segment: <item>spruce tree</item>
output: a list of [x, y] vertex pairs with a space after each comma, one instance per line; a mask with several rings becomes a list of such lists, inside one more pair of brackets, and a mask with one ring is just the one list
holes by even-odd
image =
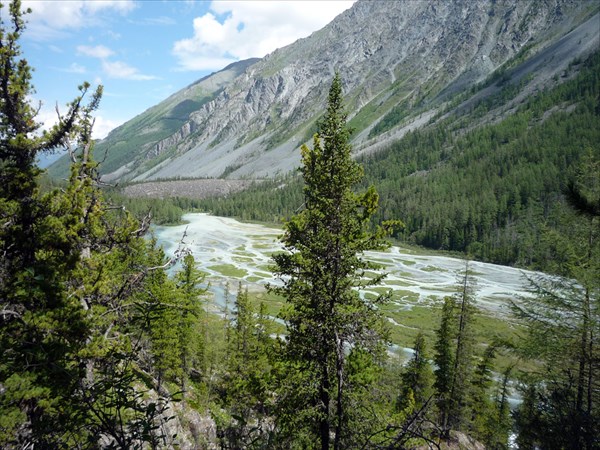
[[454, 354], [452, 350], [452, 345], [454, 338], [454, 318], [455, 299], [451, 297], [445, 297], [443, 305], [440, 326], [436, 333], [435, 351], [434, 362], [437, 367], [435, 371], [435, 380], [434, 384], [437, 400], [437, 405], [439, 412], [439, 417], [438, 422], [442, 430], [442, 435], [448, 436], [449, 431], [449, 427], [448, 423], [451, 410], [451, 400], [450, 395], [453, 377], [454, 359]]
[[350, 136], [342, 101], [342, 89], [340, 77], [336, 75], [330, 87], [327, 110], [313, 141], [313, 148], [302, 146], [302, 173], [304, 181], [304, 204], [302, 210], [285, 224], [285, 235], [281, 238], [286, 251], [274, 256], [276, 272], [284, 285], [271, 289], [286, 298], [289, 306], [283, 317], [287, 326], [285, 357], [287, 363], [289, 387], [281, 398], [292, 411], [282, 416], [282, 425], [296, 435], [304, 433], [307, 446], [324, 449], [348, 447], [351, 436], [351, 411], [348, 407], [353, 393], [369, 387], [348, 384], [348, 354], [360, 353], [364, 371], [382, 359], [387, 339], [377, 307], [382, 298], [376, 300], [362, 299], [355, 289], [379, 282], [383, 276], [365, 279], [365, 270], [373, 267], [361, 257], [364, 250], [384, 248], [383, 231], [369, 232], [369, 220], [377, 208], [378, 196], [372, 187], [360, 195], [352, 190], [363, 177], [362, 169], [351, 157]]
[[[526, 430], [526, 437], [520, 438], [522, 442], [547, 448], [566, 448], [591, 449], [599, 446], [600, 404], [598, 342], [600, 328], [600, 160], [590, 153], [569, 185], [566, 196], [572, 212], [564, 217], [566, 225], [562, 231], [549, 231], [549, 238], [553, 241], [558, 260], [564, 262], [555, 269], [564, 277], [538, 277], [531, 280], [532, 296], [513, 303], [513, 309], [516, 315], [528, 323], [528, 336], [521, 347], [523, 354], [543, 363], [543, 369], [537, 377], [528, 376], [525, 391], [527, 398], [517, 415], [517, 428]], [[530, 423], [535, 423], [535, 428], [531, 428]]]
[[472, 329], [475, 308], [473, 304], [473, 282], [468, 262], [466, 262], [464, 272], [459, 281], [459, 288], [454, 297], [445, 299], [442, 309], [442, 315], [440, 327], [437, 331], [434, 362], [437, 366], [435, 373], [436, 380], [434, 386], [438, 398], [437, 403], [440, 414], [439, 421], [443, 438], [447, 439], [451, 429], [459, 430], [463, 426], [466, 415], [466, 408], [467, 396], [472, 377], [472, 359], [474, 355], [474, 341]]
[[[0, 351], [2, 355], [0, 366], [0, 383], [3, 393], [0, 399], [0, 442], [2, 446], [47, 443], [50, 435], [60, 434], [63, 427], [54, 423], [58, 414], [68, 409], [67, 399], [74, 391], [83, 375], [82, 368], [74, 363], [74, 357], [86, 343], [89, 326], [76, 298], [70, 297], [64, 288], [68, 274], [76, 268], [81, 255], [81, 237], [77, 231], [81, 226], [81, 210], [69, 210], [65, 216], [56, 216], [63, 200], [55, 193], [45, 195], [39, 191], [39, 177], [41, 172], [35, 161], [42, 152], [50, 152], [73, 137], [84, 106], [82, 102], [87, 86], [81, 86], [81, 95], [71, 103], [66, 113], [50, 131], [40, 134], [36, 118], [37, 110], [27, 98], [32, 94], [31, 69], [21, 54], [19, 43], [25, 25], [20, 1], [14, 1], [7, 6], [0, 3], [0, 223], [0, 294], [1, 308]], [[96, 108], [100, 94], [99, 90], [88, 107], [90, 111]]]
[[[99, 104], [102, 88], [89, 96], [87, 82], [80, 87], [80, 93], [49, 132], [40, 133], [36, 119], [37, 109], [28, 102], [32, 92], [30, 67], [22, 57], [18, 43], [24, 27], [20, 0], [7, 6], [0, 4], [0, 230], [0, 391], [0, 447], [8, 448], [97, 448], [102, 441], [107, 447], [133, 448], [145, 442], [158, 443], [161, 437], [156, 420], [164, 408], [156, 402], [143, 401], [141, 393], [143, 364], [140, 355], [148, 326], [143, 315], [144, 305], [136, 302], [135, 292], [146, 289], [147, 274], [161, 269], [148, 266], [148, 243], [142, 238], [148, 224], [140, 224], [129, 215], [106, 204], [98, 187], [97, 164], [93, 161], [92, 116]], [[70, 147], [73, 162], [69, 182], [64, 189], [41, 193], [37, 160], [40, 153], [53, 151], [58, 147]]]
[[420, 331], [414, 341], [413, 355], [407, 364], [401, 376], [402, 380], [402, 391], [399, 398], [399, 402], [398, 406], [402, 410], [409, 406], [408, 398], [412, 398], [413, 406], [414, 410], [418, 410], [424, 406], [432, 394], [433, 372], [427, 354], [424, 334]]
[[472, 365], [475, 343], [472, 329], [475, 309], [474, 303], [474, 281], [473, 281], [468, 261], [465, 264], [465, 270], [461, 280], [460, 289], [456, 296], [456, 310], [457, 318], [456, 341], [454, 353], [454, 363], [450, 393], [451, 409], [449, 425], [455, 429], [461, 429], [466, 413], [465, 408], [469, 386], [472, 380]]
[[177, 335], [180, 352], [181, 384], [181, 390], [185, 397], [186, 381], [192, 368], [203, 368], [205, 353], [205, 329], [206, 325], [202, 323], [203, 307], [202, 297], [208, 290], [200, 286], [204, 283], [205, 276], [197, 269], [195, 260], [192, 254], [187, 254], [183, 260], [183, 268], [175, 277], [178, 290], [178, 312]]
[[221, 445], [230, 448], [268, 448], [272, 419], [270, 406], [272, 401], [270, 357], [272, 353], [273, 341], [268, 335], [270, 327], [262, 303], [258, 316], [251, 304], [247, 287], [243, 288], [240, 281], [232, 313], [228, 345], [229, 349], [227, 360], [224, 368], [222, 394], [223, 405], [230, 414], [229, 421], [222, 417], [217, 421], [218, 433], [221, 437]]

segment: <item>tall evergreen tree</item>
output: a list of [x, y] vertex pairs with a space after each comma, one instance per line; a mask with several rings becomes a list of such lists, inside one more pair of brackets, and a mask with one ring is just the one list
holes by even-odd
[[274, 341], [269, 337], [269, 325], [262, 303], [258, 316], [251, 304], [247, 287], [243, 288], [240, 281], [229, 327], [229, 349], [223, 379], [223, 405], [232, 416], [226, 421], [221, 419], [217, 424], [221, 437], [221, 445], [227, 448], [269, 448], [272, 415], [271, 359]]
[[[349, 401], [353, 393], [348, 382], [347, 355], [360, 352], [364, 370], [381, 360], [387, 338], [376, 306], [383, 298], [373, 301], [361, 298], [355, 288], [377, 283], [383, 276], [365, 280], [365, 270], [373, 267], [360, 256], [366, 250], [385, 247], [382, 229], [374, 233], [368, 230], [369, 221], [377, 207], [378, 196], [372, 187], [362, 194], [353, 193], [353, 188], [364, 176], [361, 167], [351, 158], [346, 115], [343, 108], [341, 79], [336, 75], [330, 88], [327, 110], [313, 141], [313, 148], [302, 147], [302, 172], [304, 180], [304, 203], [302, 211], [287, 222], [282, 240], [286, 251], [274, 256], [277, 273], [284, 285], [271, 289], [287, 298], [289, 307], [283, 316], [288, 332], [285, 355], [288, 365], [291, 389], [281, 399], [297, 412], [284, 417], [288, 427], [307, 432], [307, 446], [325, 449], [348, 447], [351, 438]], [[354, 384], [352, 389], [359, 390], [368, 388]]]
[[454, 357], [452, 349], [452, 345], [454, 337], [454, 328], [453, 323], [455, 320], [454, 314], [455, 304], [455, 299], [451, 297], [445, 297], [441, 317], [440, 326], [436, 333], [434, 362], [437, 367], [435, 371], [435, 379], [434, 386], [437, 398], [437, 404], [439, 412], [439, 417], [438, 421], [444, 433], [448, 429], [448, 420], [451, 408], [451, 402], [450, 395], [453, 377]]
[[180, 351], [181, 383], [181, 389], [184, 395], [186, 391], [186, 381], [192, 368], [203, 368], [205, 355], [205, 325], [202, 320], [203, 310], [202, 296], [207, 292], [206, 288], [200, 287], [206, 277], [196, 268], [195, 260], [192, 254], [187, 254], [183, 260], [183, 269], [177, 273], [175, 279], [179, 293], [177, 333]]
[[424, 334], [420, 331], [414, 341], [414, 352], [405, 369], [402, 374], [402, 390], [399, 400], [399, 405], [400, 409], [404, 409], [408, 406], [407, 399], [411, 398], [414, 402], [414, 409], [417, 410], [424, 406], [432, 394], [433, 372], [427, 354]]
[[[35, 159], [43, 152], [48, 152], [72, 138], [83, 107], [82, 100], [87, 87], [81, 87], [82, 93], [70, 106], [67, 112], [51, 131], [38, 135], [39, 125], [36, 121], [36, 108], [31, 105], [28, 96], [32, 94], [31, 69], [22, 55], [18, 42], [25, 26], [20, 1], [0, 5], [0, 222], [0, 299], [2, 303], [0, 339], [0, 382], [3, 392], [0, 408], [2, 443], [22, 446], [29, 442], [41, 442], [56, 429], [61, 429], [51, 422], [82, 375], [81, 368], [73, 364], [73, 357], [84, 345], [89, 326], [76, 299], [68, 296], [64, 286], [67, 274], [77, 266], [80, 255], [80, 236], [69, 225], [81, 226], [80, 210], [69, 211], [62, 219], [54, 215], [61, 201], [56, 194], [44, 195], [39, 190], [39, 170]], [[100, 95], [99, 91], [88, 108], [94, 109]]]
[[[0, 354], [0, 447], [5, 448], [96, 448], [101, 440], [108, 446], [130, 448], [161, 439], [154, 421], [162, 408], [156, 403], [143, 402], [139, 388], [141, 382], [138, 352], [146, 328], [141, 321], [135, 322], [141, 305], [135, 305], [132, 294], [142, 288], [149, 270], [146, 259], [147, 243], [141, 236], [146, 229], [125, 213], [113, 211], [107, 207], [97, 186], [97, 166], [92, 157], [92, 115], [98, 106], [102, 91], [100, 86], [86, 105], [83, 100], [89, 88], [86, 83], [80, 87], [81, 95], [72, 102], [51, 131], [39, 134], [35, 107], [29, 104], [31, 69], [21, 55], [18, 42], [25, 26], [19, 0], [8, 5], [8, 15], [0, 3], [0, 222]], [[72, 145], [81, 150], [72, 153], [73, 163], [67, 188], [44, 194], [40, 192], [37, 159], [40, 153]]]
[[[514, 313], [528, 323], [529, 336], [522, 348], [526, 355], [544, 363], [543, 372], [535, 379], [528, 378], [526, 389], [527, 398], [517, 415], [517, 427], [522, 430], [527, 429], [525, 438], [520, 439], [526, 445], [548, 448], [591, 449], [599, 446], [600, 400], [600, 359], [598, 355], [598, 339], [600, 329], [600, 162], [590, 154], [569, 187], [567, 198], [576, 215], [566, 215], [568, 226], [561, 232], [550, 232], [559, 260], [565, 262], [557, 268], [564, 277], [542, 277], [532, 280], [532, 289], [534, 296], [513, 304]], [[528, 425], [532, 423], [537, 424], [533, 430]]]
[[496, 345], [491, 345], [486, 348], [482, 357], [476, 367], [468, 391], [464, 431], [486, 445], [486, 448], [497, 449], [503, 449], [508, 448], [508, 439], [512, 424], [508, 402], [509, 384], [512, 367], [506, 368], [501, 382], [496, 387], [493, 378], [493, 363], [497, 350]]
[[460, 289], [456, 296], [457, 302], [457, 317], [456, 344], [454, 354], [454, 365], [452, 373], [452, 378], [450, 395], [451, 403], [451, 414], [449, 423], [450, 427], [455, 427], [455, 429], [459, 429], [465, 417], [465, 406], [467, 399], [468, 389], [472, 379], [472, 365], [474, 353], [474, 347], [473, 324], [475, 308], [473, 304], [474, 300], [474, 283], [468, 261], [465, 264], [465, 270], [461, 282]]
[[472, 359], [474, 355], [474, 339], [472, 330], [474, 310], [473, 301], [473, 282], [468, 262], [466, 262], [464, 273], [460, 279], [459, 290], [453, 298], [446, 298], [442, 310], [442, 315], [440, 327], [437, 333], [435, 349], [436, 353], [434, 360], [437, 366], [435, 373], [436, 379], [434, 386], [438, 397], [438, 405], [440, 413], [440, 425], [442, 429], [442, 437], [448, 438], [450, 429], [460, 430], [466, 417], [466, 402], [472, 376]]

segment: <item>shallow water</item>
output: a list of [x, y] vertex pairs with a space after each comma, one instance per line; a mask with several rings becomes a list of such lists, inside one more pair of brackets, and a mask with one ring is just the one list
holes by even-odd
[[[226, 307], [226, 284], [229, 284], [227, 307], [231, 311], [237, 289], [237, 279], [241, 279], [249, 289], [262, 290], [267, 283], [279, 283], [268, 270], [271, 263], [271, 253], [283, 250], [278, 238], [284, 231], [255, 224], [243, 223], [234, 219], [195, 213], [183, 215], [187, 225], [154, 227], [153, 232], [168, 257], [172, 257], [178, 248], [184, 247], [190, 249], [195, 258], [198, 268], [208, 274], [209, 288], [213, 295], [209, 310], [218, 314], [224, 314]], [[365, 252], [365, 258], [381, 264], [388, 275], [381, 286], [394, 290], [397, 294], [394, 299], [401, 309], [409, 310], [414, 304], [429, 304], [433, 301], [440, 300], [454, 292], [465, 269], [465, 261], [461, 259], [434, 255], [413, 254], [411, 250], [392, 246], [387, 252]], [[475, 287], [478, 306], [495, 316], [509, 317], [508, 300], [528, 295], [528, 279], [542, 274], [504, 266], [477, 262], [469, 262], [470, 270], [475, 274], [471, 277]], [[406, 358], [411, 356], [412, 349], [392, 345], [389, 350]], [[227, 276], [228, 266], [244, 270], [242, 277]], [[522, 400], [515, 391], [509, 400], [513, 409]], [[401, 326], [392, 319], [387, 319], [392, 325]], [[367, 289], [360, 294], [376, 293]], [[172, 270], [177, 270], [181, 267], [177, 265]], [[281, 319], [274, 318], [277, 322], [282, 323]]]
[[[188, 224], [168, 227], [160, 226], [154, 227], [154, 234], [168, 256], [172, 256], [181, 244], [192, 251], [199, 269], [207, 273], [213, 285], [216, 306], [224, 306], [223, 285], [227, 279], [240, 279], [252, 289], [278, 282], [269, 271], [272, 253], [283, 249], [278, 239], [283, 231], [256, 224], [243, 223], [234, 219], [194, 213], [182, 217]], [[393, 247], [384, 252], [366, 252], [365, 257], [383, 265], [383, 270], [389, 274], [381, 286], [397, 291], [394, 301], [407, 305], [425, 303], [442, 299], [455, 291], [465, 267], [465, 260], [443, 256], [415, 254], [400, 247]], [[504, 316], [508, 314], [508, 300], [528, 295], [528, 277], [539, 276], [536, 273], [499, 265], [476, 262], [469, 262], [470, 270], [475, 274], [470, 278], [474, 282], [478, 306], [494, 315]], [[238, 289], [235, 280], [230, 287], [232, 294]], [[237, 277], [228, 275], [231, 270], [241, 271]], [[362, 294], [377, 292], [366, 289]]]

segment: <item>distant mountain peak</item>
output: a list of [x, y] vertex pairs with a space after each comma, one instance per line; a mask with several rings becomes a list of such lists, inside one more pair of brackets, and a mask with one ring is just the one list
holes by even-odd
[[[594, 1], [554, 0], [539, 2], [533, 0], [395, 1], [364, 1], [357, 2], [322, 29], [262, 58], [237, 62], [188, 86], [115, 130], [98, 147], [99, 152], [109, 151], [102, 170], [106, 179], [139, 181], [185, 177], [209, 177], [250, 178], [271, 177], [288, 172], [299, 165], [299, 146], [311, 138], [325, 104], [327, 89], [336, 70], [342, 76], [351, 125], [356, 129], [354, 144], [361, 151], [368, 151], [414, 127], [422, 126], [444, 99], [470, 88], [510, 61], [517, 64], [550, 47], [599, 11]], [[581, 44], [571, 45], [570, 58], [589, 51], [589, 42], [598, 47], [598, 30], [596, 26]]]

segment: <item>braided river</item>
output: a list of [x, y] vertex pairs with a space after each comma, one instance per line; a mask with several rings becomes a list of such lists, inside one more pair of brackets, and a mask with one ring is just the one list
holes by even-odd
[[[243, 223], [231, 218], [220, 217], [199, 213], [184, 214], [185, 225], [154, 227], [154, 234], [168, 257], [172, 257], [178, 248], [185, 247], [194, 255], [198, 268], [207, 274], [217, 304], [221, 303], [222, 287], [226, 281], [240, 280], [252, 290], [264, 288], [267, 283], [279, 283], [270, 271], [272, 253], [283, 250], [278, 238], [282, 234], [282, 230], [251, 223]], [[388, 275], [376, 290], [364, 290], [361, 295], [378, 295], [383, 287], [394, 291], [393, 301], [406, 307], [417, 304], [428, 304], [433, 301], [440, 300], [454, 292], [465, 269], [465, 261], [458, 258], [423, 253], [412, 249], [395, 246], [386, 251], [365, 253], [365, 258], [379, 264]], [[510, 267], [471, 261], [468, 266], [476, 291], [478, 307], [494, 316], [509, 316], [508, 302], [528, 295], [529, 279], [541, 274]]]

